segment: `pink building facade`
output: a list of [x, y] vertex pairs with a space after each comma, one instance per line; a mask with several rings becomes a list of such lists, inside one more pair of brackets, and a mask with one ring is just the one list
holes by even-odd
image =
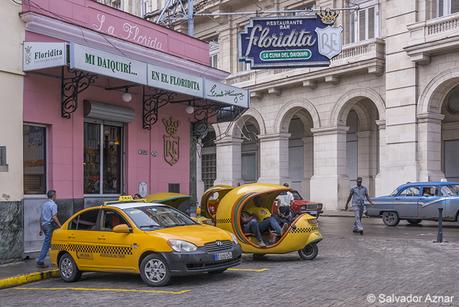
[[[216, 109], [232, 107], [220, 94], [205, 89], [222, 87], [221, 94], [228, 87], [219, 83], [228, 73], [209, 67], [209, 48], [207, 43], [89, 0], [36, 0], [24, 3], [21, 16], [26, 28], [26, 41], [24, 45], [24, 181], [24, 253], [34, 253], [41, 247], [38, 219], [40, 207], [44, 200], [46, 191], [52, 189], [57, 191], [60, 218], [64, 219], [80, 209], [117, 198], [121, 194], [147, 194], [170, 191], [190, 194], [190, 179], [193, 154], [190, 150], [194, 123], [215, 119]], [[242, 104], [242, 109], [248, 106], [248, 93], [241, 91], [247, 98], [247, 105]], [[196, 110], [207, 115], [197, 118]]]

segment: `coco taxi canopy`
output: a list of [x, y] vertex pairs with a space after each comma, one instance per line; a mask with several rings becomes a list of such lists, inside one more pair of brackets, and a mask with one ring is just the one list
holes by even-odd
[[97, 75], [101, 75], [152, 87], [228, 105], [240, 107], [245, 109], [249, 107], [249, 94], [248, 90], [231, 86], [209, 79], [153, 64], [148, 63], [81, 45], [72, 43], [24, 42], [24, 55], [23, 68], [25, 72], [68, 65], [70, 69], [80, 70]]

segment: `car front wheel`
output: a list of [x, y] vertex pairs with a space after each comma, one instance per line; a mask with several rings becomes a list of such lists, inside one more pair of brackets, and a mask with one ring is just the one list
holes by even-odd
[[390, 226], [394, 226], [398, 225], [400, 220], [398, 215], [397, 212], [393, 212], [389, 211], [388, 212], [384, 212], [382, 215], [382, 219], [385, 225]]
[[312, 260], [317, 257], [318, 253], [318, 247], [316, 243], [313, 243], [306, 245], [304, 248], [298, 251], [299, 255], [300, 256], [302, 260]]
[[154, 254], [150, 254], [142, 260], [140, 267], [140, 273], [143, 280], [146, 283], [150, 286], [158, 287], [168, 285], [166, 284], [170, 281], [171, 275], [168, 265], [164, 258], [158, 255]]
[[419, 219], [407, 219], [407, 222], [412, 225], [417, 225], [423, 220]]
[[61, 278], [66, 282], [74, 282], [80, 279], [81, 275], [81, 273], [72, 257], [67, 253], [64, 253], [66, 254], [62, 255], [59, 261], [59, 270]]

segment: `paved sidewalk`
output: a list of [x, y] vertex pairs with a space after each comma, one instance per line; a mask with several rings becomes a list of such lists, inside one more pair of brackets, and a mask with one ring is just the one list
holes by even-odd
[[35, 261], [36, 260], [32, 259], [30, 260], [2, 265], [0, 265], [0, 289], [19, 285], [27, 283], [46, 279], [56, 277], [58, 277], [58, 270], [52, 267], [44, 268], [40, 268], [36, 267]]
[[319, 216], [334, 217], [354, 217], [354, 214], [352, 210], [345, 211], [337, 210], [324, 210], [324, 212]]

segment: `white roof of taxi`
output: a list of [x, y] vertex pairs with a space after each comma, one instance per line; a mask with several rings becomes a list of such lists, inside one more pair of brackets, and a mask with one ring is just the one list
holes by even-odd
[[107, 206], [115, 207], [121, 209], [121, 210], [133, 208], [147, 207], [154, 206], [164, 206], [164, 204], [154, 203], [136, 202], [119, 202], [121, 203], [107, 204]]

